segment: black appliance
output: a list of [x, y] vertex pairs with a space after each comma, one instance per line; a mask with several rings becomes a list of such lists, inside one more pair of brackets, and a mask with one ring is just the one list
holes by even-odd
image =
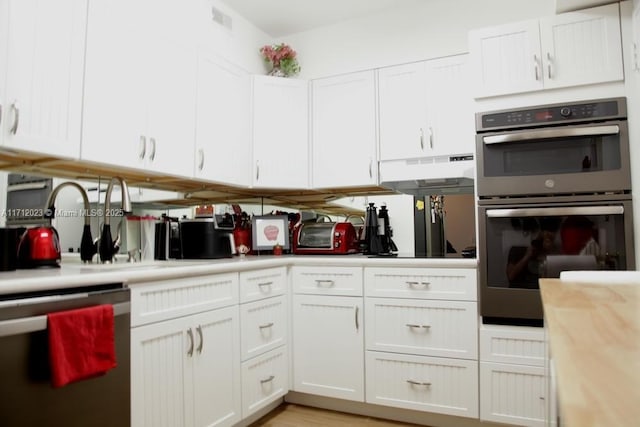
[[382, 204], [379, 213], [374, 203], [370, 203], [366, 209], [365, 224], [360, 239], [361, 251], [365, 254], [377, 256], [397, 256], [398, 249], [392, 238], [393, 234], [393, 230], [390, 224], [389, 213], [385, 204]]
[[625, 97], [480, 113], [476, 114], [477, 138], [478, 249], [480, 293], [480, 310], [484, 322], [527, 324], [541, 324], [543, 315], [538, 282], [540, 278], [558, 277], [562, 270], [635, 270], [628, 134]]
[[215, 215], [211, 218], [198, 218], [190, 220], [184, 220], [180, 221], [180, 231], [182, 251], [182, 257], [185, 259], [211, 259], [231, 257], [235, 252], [235, 246], [233, 234], [233, 220], [223, 215]]
[[[130, 357], [130, 291], [121, 284], [106, 285], [7, 295], [0, 296], [0, 375], [0, 393], [4, 398], [0, 400], [0, 424], [4, 427], [34, 427], [39, 426], [98, 427], [131, 426]], [[116, 367], [104, 375], [76, 382], [61, 388], [53, 388], [51, 384], [48, 355], [47, 314], [53, 312], [94, 306], [100, 304], [111, 304], [114, 308]]]
[[178, 259], [182, 258], [181, 239], [181, 233], [179, 219], [175, 217], [170, 217], [164, 214], [161, 216], [161, 221], [155, 224], [154, 247], [154, 259], [159, 260]]

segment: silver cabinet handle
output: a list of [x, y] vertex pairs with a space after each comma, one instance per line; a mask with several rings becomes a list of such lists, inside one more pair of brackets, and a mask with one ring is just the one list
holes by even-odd
[[0, 102], [0, 125], [1, 127], [2, 119], [2, 105]]
[[416, 329], [420, 328], [425, 329], [429, 329], [432, 327], [429, 325], [411, 324], [407, 323], [406, 326], [412, 329], [416, 328]]
[[260, 384], [263, 384], [268, 383], [274, 380], [275, 376], [274, 375], [270, 375], [270, 376], [264, 379], [260, 380]]
[[331, 287], [335, 284], [334, 280], [326, 279], [316, 279], [315, 281], [317, 286], [320, 286], [327, 285], [327, 287]]
[[411, 379], [407, 379], [406, 382], [412, 385], [417, 386], [424, 386], [428, 387], [431, 386], [431, 382], [424, 382], [416, 381]]
[[151, 152], [149, 157], [152, 162], [155, 158], [156, 152], [156, 142], [155, 138], [151, 137], [150, 140], [151, 148]]
[[18, 129], [20, 116], [20, 112], [17, 101], [14, 101], [11, 106], [12, 110], [14, 114], [14, 121], [12, 126], [10, 129], [10, 133], [14, 135], [16, 135]]
[[406, 281], [406, 284], [410, 287], [415, 287], [419, 286], [424, 287], [429, 287], [431, 283], [426, 281]]
[[369, 168], [369, 175], [371, 179], [373, 176], [372, 171], [373, 161], [370, 157]]
[[143, 160], [146, 155], [146, 137], [143, 135], [141, 135], [139, 141], [139, 159], [142, 160]]
[[274, 324], [273, 322], [269, 322], [269, 323], [263, 325], [259, 325], [259, 329], [263, 329], [270, 328], [274, 326]]
[[355, 323], [356, 331], [359, 331], [359, 306], [355, 306]]
[[204, 162], [204, 151], [203, 149], [199, 149], [198, 152], [199, 159], [198, 164], [198, 170], [201, 171], [203, 170]]
[[434, 132], [433, 134], [433, 129], [430, 125], [429, 130], [429, 145], [430, 149], [433, 149], [433, 140]]
[[260, 174], [259, 161], [256, 161], [256, 181], [260, 180], [259, 179]]
[[634, 62], [634, 70], [640, 71], [640, 62], [638, 56], [638, 45], [635, 41], [633, 44], [633, 48], [634, 54], [633, 52]]
[[539, 67], [537, 55], [534, 54], [533, 58], [534, 62], [534, 66], [535, 78], [536, 81], [539, 81]]
[[421, 150], [424, 150], [424, 132], [422, 128], [420, 128], [420, 144]]
[[263, 282], [258, 284], [258, 287], [262, 288], [263, 287], [269, 287], [273, 285], [273, 281], [268, 281], [270, 282]]
[[198, 333], [200, 341], [197, 350], [198, 354], [201, 354], [203, 349], [203, 336], [201, 324], [196, 327], [196, 330]]
[[550, 52], [547, 52], [546, 57], [547, 55], [548, 65], [548, 78], [551, 79], [552, 79], [551, 62], [552, 61], [551, 58]]
[[187, 330], [187, 334], [189, 338], [190, 342], [190, 346], [188, 352], [187, 350], [187, 354], [189, 357], [193, 356], [194, 346], [194, 339], [193, 332], [191, 328], [190, 328]]

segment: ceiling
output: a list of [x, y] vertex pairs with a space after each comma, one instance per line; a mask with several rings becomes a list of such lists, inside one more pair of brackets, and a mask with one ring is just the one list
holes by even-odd
[[378, 13], [386, 9], [402, 7], [423, 2], [428, 0], [221, 0], [242, 16], [273, 38], [278, 38], [295, 33], [307, 31], [315, 28]]

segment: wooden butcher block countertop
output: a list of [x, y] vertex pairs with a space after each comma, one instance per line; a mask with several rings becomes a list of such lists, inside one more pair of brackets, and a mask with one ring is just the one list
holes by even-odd
[[562, 427], [615, 426], [640, 426], [640, 284], [623, 284], [581, 283], [556, 279], [541, 279], [540, 284], [546, 326], [549, 337], [551, 356], [557, 375], [560, 419]]

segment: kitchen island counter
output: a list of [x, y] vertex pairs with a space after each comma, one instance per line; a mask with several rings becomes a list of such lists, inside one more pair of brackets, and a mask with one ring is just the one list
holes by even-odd
[[542, 279], [540, 285], [546, 326], [548, 330], [551, 355], [557, 377], [560, 419], [563, 426], [572, 427], [607, 426], [636, 426], [640, 417], [640, 291], [640, 284], [601, 284], [579, 283], [556, 279]]
[[294, 265], [325, 266], [398, 267], [451, 268], [477, 268], [477, 260], [461, 258], [426, 258], [372, 257], [357, 254], [353, 255], [332, 255], [310, 256], [287, 255], [281, 256], [250, 256], [208, 260], [184, 260], [152, 261], [136, 263], [119, 262], [112, 264], [83, 264], [71, 257], [65, 257], [60, 268], [27, 269], [0, 273], [0, 295], [97, 285], [109, 283], [123, 283], [132, 285], [136, 283], [185, 277]]

